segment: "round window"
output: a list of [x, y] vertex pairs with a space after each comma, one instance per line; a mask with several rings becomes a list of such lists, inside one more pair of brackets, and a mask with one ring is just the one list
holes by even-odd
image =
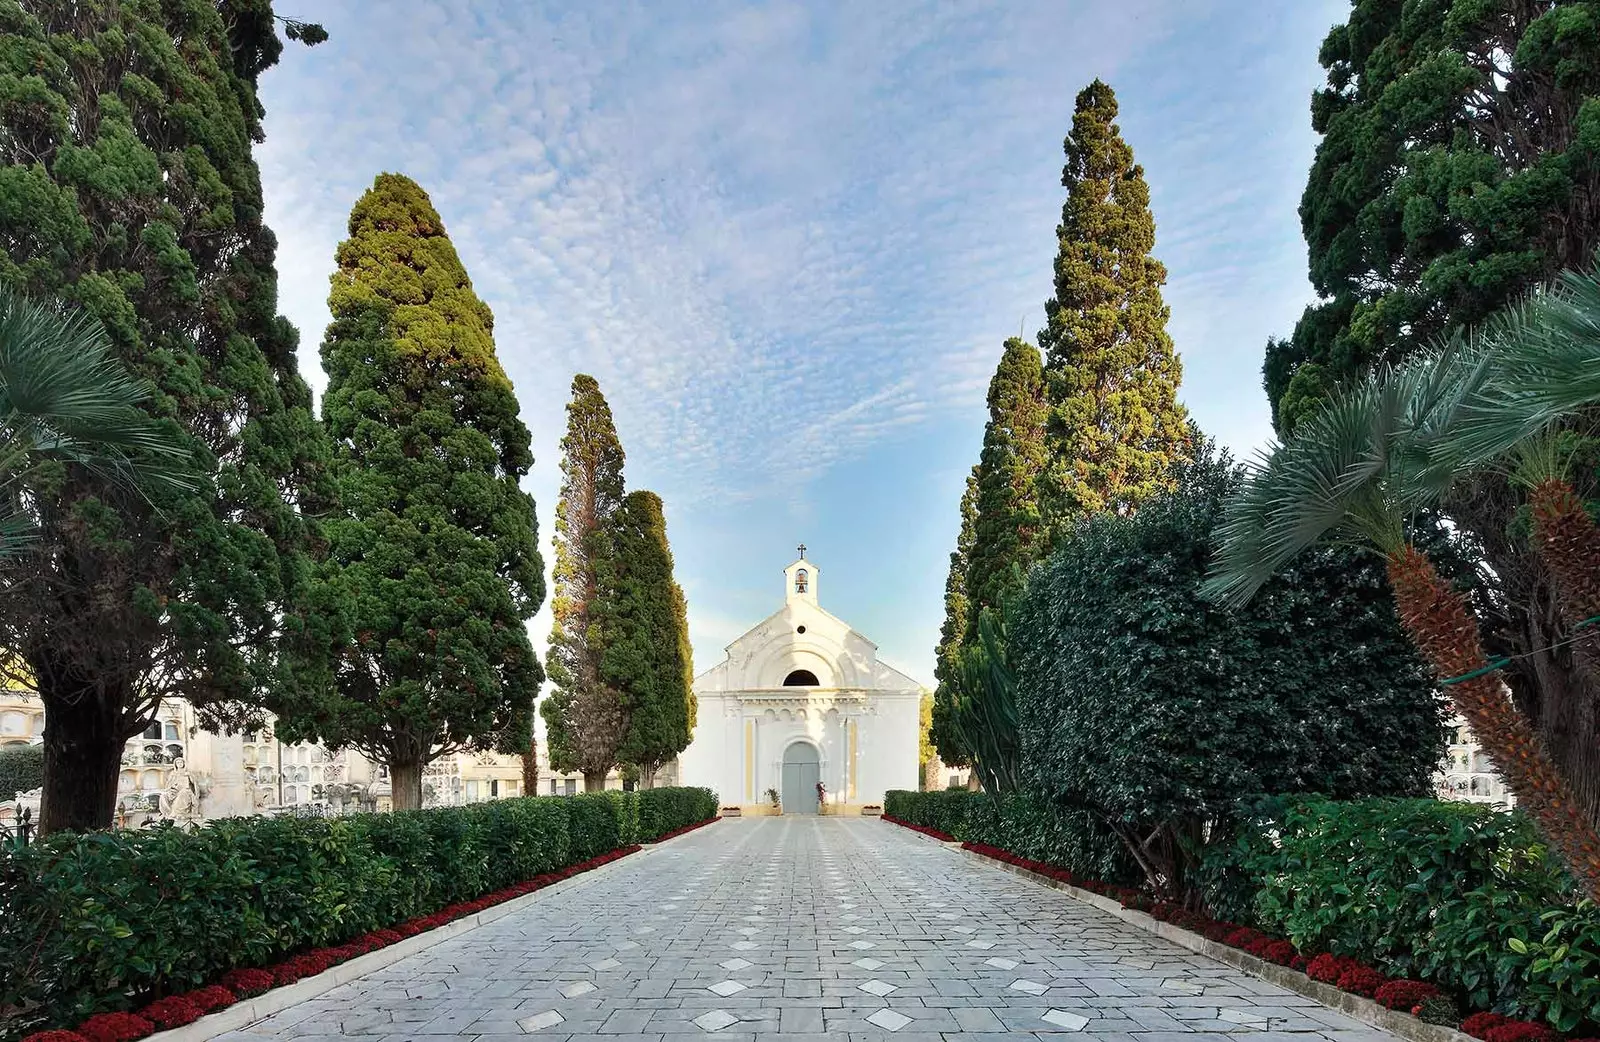
[[806, 627], [803, 625], [799, 625], [796, 629], [797, 634], [804, 634], [806, 631]]

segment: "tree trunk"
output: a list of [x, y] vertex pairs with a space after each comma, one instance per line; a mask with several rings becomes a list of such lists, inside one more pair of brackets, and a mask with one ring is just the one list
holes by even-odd
[[528, 747], [522, 754], [522, 782], [523, 794], [527, 796], [538, 795], [539, 779], [537, 757], [536, 738], [531, 738]]
[[585, 770], [583, 774], [585, 792], [591, 792], [604, 791], [608, 771], [593, 771]]
[[43, 736], [43, 789], [39, 820], [40, 835], [66, 830], [86, 831], [113, 827], [121, 759], [124, 748], [122, 691], [98, 691], [88, 685], [65, 689], [42, 678], [38, 690], [45, 709], [46, 726]]
[[419, 809], [422, 802], [422, 779], [423, 765], [420, 759], [391, 759], [390, 765], [391, 793], [391, 806], [394, 811]]
[[[1583, 815], [1568, 784], [1525, 717], [1514, 707], [1500, 679], [1492, 671], [1449, 685], [1448, 694], [1516, 796], [1589, 895], [1600, 899], [1600, 836]], [[1460, 677], [1488, 667], [1475, 619], [1464, 597], [1442, 579], [1424, 554], [1409, 545], [1388, 557], [1388, 572], [1402, 625], [1441, 679]]]
[[647, 765], [642, 765], [640, 771], [639, 788], [644, 789], [653, 789], [655, 786], [655, 780], [657, 772], [660, 768]]
[[[1536, 554], [1550, 574], [1566, 634], [1551, 633], [1546, 645], [1569, 636], [1576, 639], [1570, 647], [1545, 653], [1571, 657], [1579, 668], [1562, 670], [1541, 669], [1542, 688], [1547, 695], [1539, 724], [1554, 757], [1569, 780], [1589, 822], [1600, 825], [1600, 700], [1596, 696], [1600, 680], [1600, 623], [1584, 624], [1600, 615], [1600, 532], [1570, 483], [1550, 479], [1536, 486], [1529, 500], [1534, 524]], [[1537, 660], [1536, 667], [1549, 665]]]

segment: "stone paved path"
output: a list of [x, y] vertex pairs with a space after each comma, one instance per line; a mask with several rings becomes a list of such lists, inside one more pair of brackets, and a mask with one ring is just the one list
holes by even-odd
[[1080, 1038], [1115, 1042], [1388, 1042], [1393, 1038], [1306, 999], [1143, 933], [1098, 910], [875, 819], [757, 818], [724, 821], [588, 876], [511, 914], [222, 1039], [226, 1042], [281, 1042], [351, 1038], [400, 1042], [623, 1039], [692, 1040], [936, 1039], [969, 1042]]

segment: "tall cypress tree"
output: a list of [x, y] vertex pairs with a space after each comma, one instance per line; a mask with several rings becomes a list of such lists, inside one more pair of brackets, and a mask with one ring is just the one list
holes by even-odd
[[[42, 830], [106, 827], [113, 821], [122, 744], [147, 726], [163, 698], [188, 698], [208, 723], [243, 723], [258, 716], [261, 695], [326, 682], [322, 627], [306, 599], [308, 514], [319, 508], [326, 449], [296, 362], [297, 331], [277, 313], [274, 237], [262, 222], [262, 192], [251, 146], [263, 137], [256, 81], [282, 52], [269, 0], [173, 3], [66, 3], [8, 0], [0, 9], [0, 138], [0, 278], [39, 296], [60, 297], [101, 321], [123, 363], [154, 387], [146, 409], [187, 441], [203, 478], [197, 491], [139, 495], [108, 487], [84, 467], [63, 467], [34, 487], [42, 535], [0, 604], [0, 644], [22, 656], [47, 710]], [[312, 43], [324, 36], [316, 27], [291, 26], [291, 35]]]
[[1061, 183], [1069, 190], [1058, 234], [1054, 297], [1046, 304], [1047, 324], [1038, 337], [1046, 356], [1046, 383], [1050, 409], [1047, 432], [1049, 451], [1045, 512], [1047, 523], [1058, 529], [1086, 513], [1124, 510], [1169, 487], [1172, 465], [1186, 453], [1186, 414], [1175, 398], [1182, 370], [1165, 327], [1169, 312], [1160, 293], [1167, 271], [1153, 256], [1155, 226], [1144, 176], [1115, 121], [1119, 109], [1112, 88], [1097, 79], [1078, 95], [1071, 134], [1065, 139], [1066, 162]]
[[1047, 538], [1038, 497], [1038, 483], [1046, 462], [1044, 377], [1038, 349], [1019, 338], [1009, 338], [988, 390], [989, 421], [986, 426], [978, 471], [972, 541], [967, 552], [965, 583], [967, 619], [964, 642], [976, 639], [976, 621], [983, 608], [1001, 606], [1013, 586], [1018, 567], [1024, 572], [1044, 551]]
[[945, 617], [936, 649], [935, 668], [936, 687], [930, 727], [930, 738], [941, 760], [949, 766], [966, 766], [970, 764], [970, 755], [960, 743], [952, 726], [955, 698], [953, 685], [960, 674], [960, 654], [970, 617], [977, 616], [969, 611], [966, 576], [975, 534], [980, 467], [974, 466], [968, 476], [960, 506], [961, 521], [955, 550], [951, 553], [945, 589]]
[[623, 468], [625, 457], [616, 433], [610, 409], [594, 377], [579, 373], [573, 380], [566, 433], [561, 442], [563, 482], [556, 517], [553, 613], [554, 621], [547, 656], [549, 675], [556, 688], [539, 707], [547, 726], [547, 747], [553, 770], [583, 772], [586, 790], [602, 790], [607, 773], [614, 767], [627, 721], [619, 692], [603, 683], [600, 662], [605, 647], [594, 627], [593, 607], [599, 591], [598, 578], [611, 554], [609, 522], [624, 498]]
[[656, 772], [689, 745], [695, 720], [695, 700], [685, 598], [673, 575], [673, 562], [660, 498], [650, 491], [629, 492], [609, 523], [612, 553], [600, 578], [595, 614], [604, 644], [600, 665], [602, 683], [619, 693], [628, 722], [616, 755], [619, 762], [636, 766], [644, 788], [653, 787]]
[[438, 214], [423, 190], [407, 176], [382, 174], [356, 204], [349, 219], [349, 237], [338, 250], [322, 357], [329, 380], [323, 403], [323, 419], [335, 442], [334, 466], [343, 509], [325, 524], [331, 545], [325, 575], [329, 595], [342, 602], [353, 641], [338, 663], [334, 691], [279, 702], [278, 734], [288, 740], [318, 738], [333, 747], [352, 746], [389, 766], [395, 809], [419, 806], [423, 767], [439, 755], [475, 747], [520, 752], [528, 743], [542, 671], [525, 626], [545, 598], [534, 503], [518, 485], [534, 461], [513, 387], [494, 353], [492, 313], [476, 294]]

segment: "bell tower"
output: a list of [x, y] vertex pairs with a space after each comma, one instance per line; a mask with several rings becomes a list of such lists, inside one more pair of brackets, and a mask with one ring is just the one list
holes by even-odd
[[805, 558], [806, 547], [803, 543], [798, 546], [799, 558], [785, 569], [786, 596], [785, 604], [801, 601], [817, 606], [818, 570], [813, 562]]

